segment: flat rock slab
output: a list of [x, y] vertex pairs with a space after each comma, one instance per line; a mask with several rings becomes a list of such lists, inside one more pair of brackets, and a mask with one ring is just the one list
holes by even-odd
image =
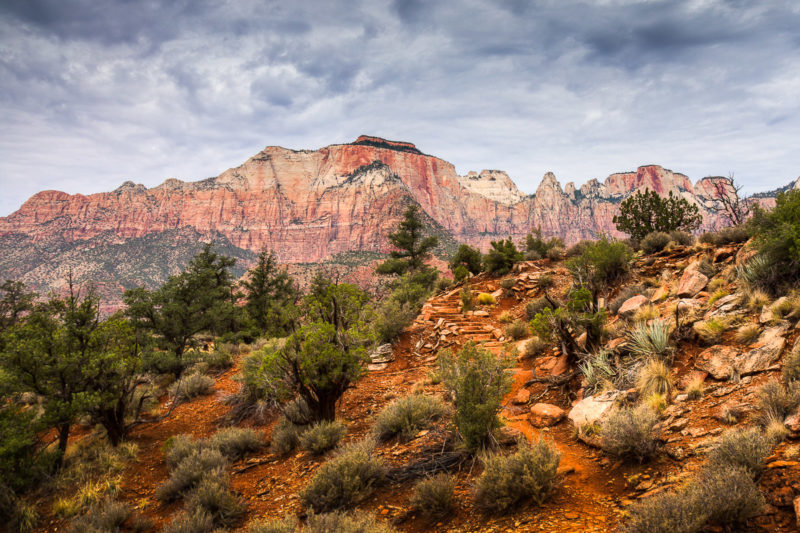
[[698, 355], [695, 364], [696, 368], [707, 372], [717, 380], [727, 380], [736, 374], [743, 376], [765, 371], [777, 361], [787, 341], [781, 336], [785, 329], [778, 327], [765, 330], [759, 338], [753, 349], [740, 354], [738, 350], [729, 346], [721, 345], [713, 346], [705, 350]]
[[555, 405], [543, 403], [537, 403], [531, 407], [530, 411], [529, 420], [532, 425], [539, 428], [552, 426], [558, 423], [566, 417], [567, 412]]
[[627, 316], [632, 315], [641, 307], [649, 302], [648, 298], [643, 295], [637, 295], [625, 301], [619, 309], [618, 314], [622, 316]]

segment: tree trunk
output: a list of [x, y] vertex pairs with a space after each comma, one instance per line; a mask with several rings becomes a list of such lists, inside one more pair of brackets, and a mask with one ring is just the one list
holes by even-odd
[[63, 464], [64, 458], [67, 448], [68, 441], [70, 430], [70, 423], [63, 423], [58, 428], [58, 445], [59, 455], [56, 461], [56, 467], [60, 469]]

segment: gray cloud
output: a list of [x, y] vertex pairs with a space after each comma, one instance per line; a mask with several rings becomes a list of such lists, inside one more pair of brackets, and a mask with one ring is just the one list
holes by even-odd
[[364, 133], [415, 142], [422, 150], [453, 162], [459, 171], [505, 168], [525, 191], [534, 191], [543, 173], [552, 169], [562, 181], [581, 181], [653, 162], [698, 177], [733, 172], [751, 190], [774, 188], [800, 175], [796, 146], [800, 138], [800, 8], [792, 1], [759, 3], [718, 0], [652, 1], [640, 0], [568, 1], [466, 0], [456, 3], [393, 0], [350, 2], [82, 1], [6, 0], [0, 8], [0, 215], [8, 214], [39, 189], [89, 193], [112, 189], [127, 178], [153, 187], [168, 177], [198, 179], [217, 174], [270, 144], [302, 149], [349, 141]]

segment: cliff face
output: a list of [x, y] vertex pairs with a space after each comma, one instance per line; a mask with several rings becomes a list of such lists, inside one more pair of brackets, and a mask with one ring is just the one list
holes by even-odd
[[[33, 196], [11, 215], [0, 219], [0, 254], [7, 253], [0, 277], [27, 278], [39, 266], [10, 261], [8, 252], [21, 242], [50, 243], [51, 249], [92, 249], [100, 236], [120, 242], [190, 228], [202, 238], [224, 239], [227, 245], [251, 253], [266, 247], [274, 250], [283, 263], [314, 263], [348, 252], [388, 252], [386, 234], [394, 229], [408, 202], [417, 202], [442, 231], [461, 241], [486, 248], [490, 240], [507, 237], [521, 238], [534, 227], [540, 227], [546, 236], [558, 235], [571, 242], [605, 233], [617, 235], [612, 222], [620, 201], [637, 190], [647, 188], [666, 194], [671, 191], [699, 204], [710, 227], [717, 222], [705, 207], [714, 189], [703, 179], [694, 187], [686, 176], [652, 165], [639, 167], [636, 171], [610, 175], [603, 183], [593, 179], [578, 190], [570, 183], [564, 190], [551, 172], [545, 175], [534, 196], [524, 196], [505, 173], [491, 170], [459, 177], [452, 164], [419, 151], [413, 144], [362, 136], [353, 144], [333, 145], [314, 151], [268, 147], [242, 164], [213, 178], [191, 183], [170, 179], [151, 190], [128, 181], [112, 192], [84, 195], [45, 190]], [[59, 259], [59, 252], [52, 252], [47, 260]]]

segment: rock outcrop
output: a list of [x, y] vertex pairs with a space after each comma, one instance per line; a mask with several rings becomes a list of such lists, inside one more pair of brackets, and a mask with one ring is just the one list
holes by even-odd
[[[119, 243], [189, 228], [205, 239], [222, 239], [245, 254], [256, 252], [265, 247], [272, 249], [283, 263], [315, 263], [346, 254], [370, 255], [389, 251], [386, 234], [395, 228], [408, 202], [418, 203], [440, 234], [487, 249], [490, 240], [508, 237], [522, 239], [533, 227], [540, 227], [546, 237], [558, 235], [570, 243], [604, 233], [620, 236], [611, 222], [621, 200], [637, 190], [648, 188], [664, 193], [673, 192], [699, 204], [707, 216], [708, 187], [693, 187], [687, 176], [653, 165], [640, 167], [634, 172], [612, 174], [602, 183], [594, 179], [577, 190], [571, 183], [563, 190], [553, 174], [548, 172], [534, 195], [524, 196], [504, 172], [487, 170], [459, 177], [452, 164], [421, 152], [413, 144], [363, 136], [352, 143], [328, 146], [317, 150], [295, 150], [269, 146], [239, 166], [197, 183], [170, 179], [151, 189], [127, 181], [112, 192], [87, 195], [50, 191], [38, 192], [9, 217], [0, 217], [0, 256], [14, 255], [21, 243], [47, 243], [48, 252], [17, 261], [8, 259], [0, 265], [0, 276], [30, 281], [45, 261], [57, 261], [67, 252], [94, 249], [99, 238]], [[40, 289], [50, 287], [56, 280], [39, 277]], [[716, 224], [714, 215], [705, 219], [710, 227]]]

